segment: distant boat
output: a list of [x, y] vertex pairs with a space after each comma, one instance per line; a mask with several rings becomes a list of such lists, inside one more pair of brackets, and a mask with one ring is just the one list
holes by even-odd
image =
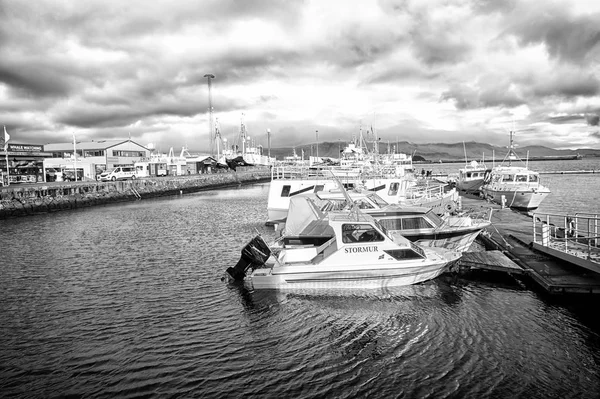
[[463, 141], [463, 145], [465, 153], [465, 167], [460, 169], [459, 170], [456, 186], [459, 191], [463, 191], [469, 193], [478, 192], [483, 184], [486, 174], [492, 170], [487, 168], [483, 160], [481, 164], [474, 160], [468, 163], [466, 152], [466, 148]]
[[[539, 207], [542, 201], [550, 194], [550, 190], [540, 183], [539, 173], [529, 169], [527, 164], [522, 161], [514, 151], [513, 136], [512, 130], [510, 133], [509, 150], [501, 164], [491, 169], [484, 182], [481, 188], [484, 197], [491, 200], [496, 203], [513, 208], [525, 210], [533, 210]], [[524, 166], [516, 166], [512, 165], [512, 161], [520, 161]]]

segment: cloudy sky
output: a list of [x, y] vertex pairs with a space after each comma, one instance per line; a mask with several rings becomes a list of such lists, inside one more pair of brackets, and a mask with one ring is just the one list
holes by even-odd
[[242, 119], [254, 143], [267, 146], [267, 128], [271, 131], [272, 148], [322, 141], [349, 140], [361, 130], [373, 128], [384, 141], [404, 140], [416, 143], [478, 141], [506, 146], [509, 130], [516, 129], [515, 139], [520, 145], [537, 144], [557, 148], [600, 148], [600, 0], [363, 0], [359, 1], [297, 0], [70, 0], [0, 0], [0, 124], [5, 125], [14, 142], [43, 144], [70, 141], [74, 133], [78, 141], [129, 138], [143, 145], [154, 143], [162, 152], [185, 145], [192, 150], [209, 150], [209, 95], [207, 74], [213, 74], [212, 91], [213, 118], [218, 119], [222, 136], [231, 143], [237, 140]]

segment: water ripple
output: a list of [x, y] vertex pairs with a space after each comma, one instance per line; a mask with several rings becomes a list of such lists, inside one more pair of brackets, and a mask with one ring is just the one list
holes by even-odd
[[270, 238], [277, 234], [264, 226], [267, 186], [260, 185], [250, 188], [228, 190], [2, 221], [2, 249], [5, 262], [0, 264], [0, 334], [0, 391], [7, 397], [79, 397], [94, 398], [156, 396], [199, 397], [250, 397], [355, 398], [422, 397], [426, 398], [535, 397], [595, 397], [600, 390], [600, 336], [595, 316], [585, 309], [595, 309], [594, 303], [563, 305], [550, 302], [516, 285], [512, 287], [491, 282], [441, 278], [420, 285], [356, 292], [303, 290], [295, 292], [257, 291], [221, 281], [225, 268], [238, 262], [241, 245], [258, 231]]

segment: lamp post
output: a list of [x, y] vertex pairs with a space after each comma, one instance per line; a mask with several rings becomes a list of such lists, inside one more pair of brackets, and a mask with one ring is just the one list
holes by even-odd
[[319, 145], [318, 130], [316, 130], [316, 155], [317, 159], [319, 157], [319, 153], [318, 148], [319, 150]]
[[269, 163], [270, 161], [271, 154], [270, 151], [270, 134], [271, 132], [269, 128], [267, 130], [268, 147], [268, 153]]
[[213, 113], [212, 100], [211, 79], [213, 79], [216, 77], [212, 74], [205, 74], [204, 77], [207, 78], [208, 83], [209, 105], [208, 103], [209, 119], [209, 146], [210, 155], [214, 157], [214, 144], [215, 138], [213, 134]]

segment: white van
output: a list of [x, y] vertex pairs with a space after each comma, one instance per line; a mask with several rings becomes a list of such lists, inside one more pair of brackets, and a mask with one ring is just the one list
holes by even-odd
[[127, 179], [136, 179], [136, 171], [135, 167], [131, 166], [120, 166], [122, 167], [117, 167], [109, 171], [106, 171], [100, 174], [100, 180], [103, 181], [109, 181], [109, 180], [113, 181]]

